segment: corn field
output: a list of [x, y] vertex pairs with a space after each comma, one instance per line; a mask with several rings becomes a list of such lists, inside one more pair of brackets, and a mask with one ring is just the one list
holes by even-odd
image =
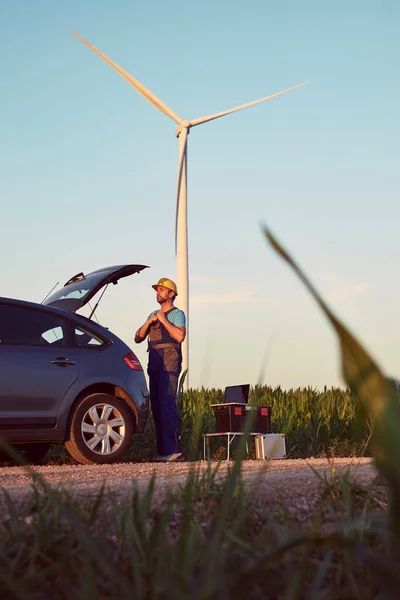
[[[285, 433], [287, 457], [292, 458], [300, 458], [334, 456], [370, 456], [369, 444], [373, 423], [363, 415], [359, 403], [354, 395], [348, 389], [334, 388], [325, 388], [321, 391], [310, 387], [284, 390], [280, 387], [256, 386], [250, 390], [249, 405], [254, 406], [270, 406], [272, 410], [272, 433]], [[216, 431], [216, 422], [212, 405], [223, 402], [224, 391], [220, 389], [203, 389], [198, 390], [194, 389], [181, 393], [179, 403], [181, 418], [181, 440], [185, 456], [194, 460], [198, 459], [202, 452], [202, 434]], [[154, 455], [154, 426], [150, 417], [146, 432], [135, 437], [129, 456], [133, 460], [146, 460]], [[223, 458], [226, 441], [222, 438], [214, 439], [210, 442], [214, 458]]]

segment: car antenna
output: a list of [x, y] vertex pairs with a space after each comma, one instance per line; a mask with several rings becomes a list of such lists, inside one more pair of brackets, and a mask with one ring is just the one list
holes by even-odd
[[89, 316], [89, 319], [91, 319], [99, 304], [105, 292], [108, 287], [109, 284], [108, 283], [105, 287], [96, 304], [92, 310]]
[[59, 283], [60, 282], [57, 282], [45, 297], [42, 301], [41, 304], [45, 303], [44, 302], [49, 296]]

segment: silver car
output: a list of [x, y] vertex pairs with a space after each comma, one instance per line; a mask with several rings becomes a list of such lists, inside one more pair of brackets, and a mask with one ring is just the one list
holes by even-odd
[[37, 461], [43, 457], [52, 443], [64, 443], [70, 455], [83, 464], [109, 463], [121, 460], [130, 446], [133, 434], [144, 430], [148, 416], [149, 394], [142, 366], [133, 351], [118, 337], [91, 319], [98, 303], [94, 307], [89, 318], [76, 314], [77, 310], [85, 305], [104, 287], [100, 300], [109, 283], [116, 284], [119, 279], [142, 271], [146, 265], [121, 265], [98, 270], [86, 275], [80, 272], [41, 304], [0, 297], [0, 440], [16, 445], [29, 461]]

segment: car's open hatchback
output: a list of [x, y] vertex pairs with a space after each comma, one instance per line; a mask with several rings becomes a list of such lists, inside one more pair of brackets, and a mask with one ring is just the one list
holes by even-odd
[[[44, 300], [43, 304], [61, 308], [70, 312], [75, 312], [89, 302], [91, 298], [105, 286], [102, 296], [110, 283], [117, 284], [120, 279], [140, 272], [147, 267], [146, 265], [130, 264], [128, 265], [121, 265], [103, 268], [92, 272], [86, 275], [82, 272], [77, 274], [67, 281], [64, 286], [53, 293]], [[91, 317], [95, 309], [92, 310]]]

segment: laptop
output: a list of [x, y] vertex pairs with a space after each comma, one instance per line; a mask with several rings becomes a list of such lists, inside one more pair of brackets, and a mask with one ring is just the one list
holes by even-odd
[[247, 405], [249, 397], [250, 384], [246, 384], [242, 385], [229, 386], [225, 387], [224, 400], [223, 404], [213, 404], [209, 406], [222, 406], [242, 404]]

